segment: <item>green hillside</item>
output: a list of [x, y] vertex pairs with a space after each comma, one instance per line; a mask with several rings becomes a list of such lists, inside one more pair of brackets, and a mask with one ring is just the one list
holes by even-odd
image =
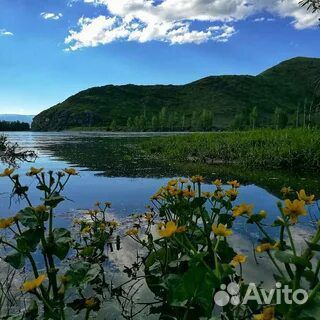
[[[279, 108], [294, 122], [296, 109], [302, 110], [304, 104], [314, 100], [314, 94], [317, 81], [320, 77], [320, 59], [314, 58], [295, 58], [284, 62], [256, 76], [212, 76], [184, 85], [159, 85], [145, 86], [129, 85], [117, 86], [109, 85], [101, 87], [90, 88], [70, 97], [63, 102], [41, 113], [35, 117], [32, 126], [32, 130], [62, 130], [77, 127], [105, 127], [106, 129], [121, 130], [135, 129], [148, 130], [156, 129], [163, 130], [192, 130], [196, 128], [208, 130], [229, 128], [237, 115], [247, 116], [255, 106], [258, 114], [257, 120], [259, 125], [264, 126], [270, 125], [275, 109]], [[195, 123], [199, 118], [204, 119], [202, 124]]]

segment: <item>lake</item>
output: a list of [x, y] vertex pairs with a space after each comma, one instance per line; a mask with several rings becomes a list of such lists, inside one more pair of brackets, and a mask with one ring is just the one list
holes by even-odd
[[[31, 132], [11, 132], [6, 134], [10, 142], [17, 142], [22, 148], [35, 150], [38, 155], [35, 163], [20, 163], [17, 172], [24, 176], [23, 180], [30, 187], [31, 197], [35, 203], [39, 202], [39, 193], [32, 187], [35, 181], [24, 175], [31, 166], [42, 167], [46, 170], [57, 171], [71, 166], [76, 168], [81, 174], [72, 179], [65, 190], [65, 194], [69, 200], [60, 205], [58, 223], [62, 225], [68, 224], [69, 213], [74, 213], [79, 209], [91, 208], [98, 201], [112, 201], [112, 212], [116, 218], [121, 219], [131, 214], [144, 212], [146, 206], [150, 204], [149, 198], [170, 179], [180, 176], [187, 177], [196, 174], [202, 174], [208, 179], [203, 191], [214, 190], [210, 182], [216, 178], [221, 178], [225, 180], [234, 178], [239, 180], [242, 184], [237, 202], [245, 202], [254, 204], [256, 212], [263, 209], [269, 213], [268, 219], [272, 222], [279, 213], [276, 204], [280, 197], [280, 190], [282, 186], [303, 187], [312, 192], [319, 193], [319, 179], [312, 174], [294, 172], [245, 170], [241, 168], [233, 167], [186, 164], [175, 164], [162, 162], [152, 159], [137, 147], [137, 142], [160, 133], [105, 133], [71, 132], [45, 133]], [[8, 216], [16, 213], [22, 205], [18, 200], [10, 198], [11, 185], [9, 180], [1, 178], [0, 183], [0, 208], [1, 216]], [[1, 171], [5, 168], [5, 164], [0, 164]]]
[[[268, 213], [267, 222], [272, 223], [279, 214], [276, 203], [281, 199], [280, 190], [282, 186], [290, 186], [297, 189], [305, 187], [309, 191], [319, 194], [319, 180], [313, 173], [281, 171], [250, 170], [237, 167], [205, 165], [199, 165], [187, 163], [169, 163], [158, 160], [145, 153], [139, 146], [140, 141], [156, 134], [149, 133], [135, 134], [125, 134], [66, 132], [51, 133], [23, 132], [5, 133], [11, 142], [17, 142], [22, 148], [35, 150], [38, 156], [34, 163], [20, 163], [16, 173], [21, 174], [23, 180], [30, 188], [30, 198], [34, 204], [40, 204], [39, 193], [35, 188], [36, 180], [25, 175], [31, 166], [56, 171], [69, 167], [74, 167], [79, 171], [80, 175], [72, 178], [63, 194], [69, 199], [60, 204], [57, 211], [56, 223], [60, 226], [67, 226], [71, 224], [72, 218], [81, 214], [79, 210], [92, 208], [97, 201], [112, 201], [112, 214], [116, 219], [124, 221], [131, 213], [142, 213], [146, 211], [146, 206], [151, 204], [149, 198], [170, 179], [177, 177], [189, 177], [195, 174], [201, 174], [207, 178], [202, 191], [214, 191], [211, 181], [217, 178], [221, 178], [225, 181], [232, 178], [238, 179], [242, 184], [240, 188], [240, 195], [236, 203], [246, 202], [254, 205], [256, 213], [263, 209]], [[260, 236], [255, 226], [244, 224], [240, 218], [235, 225], [235, 234], [229, 238], [235, 250], [248, 255], [248, 263], [244, 271], [243, 277], [247, 281], [264, 281], [265, 285], [272, 287], [273, 283], [273, 271], [268, 260], [263, 258], [262, 268], [256, 268], [256, 263], [252, 254], [252, 248]], [[4, 217], [16, 214], [26, 204], [10, 196], [11, 185], [9, 179], [0, 178], [0, 216]], [[110, 253], [110, 260], [115, 269], [123, 270], [123, 266], [129, 265], [135, 261], [137, 247], [127, 240], [122, 243], [122, 251]], [[294, 238], [302, 243], [312, 227], [310, 220], [307, 216], [294, 232]], [[140, 294], [142, 301], [151, 295], [148, 289], [144, 287]], [[317, 204], [309, 208], [310, 213], [318, 215]], [[7, 166], [0, 164], [1, 172]], [[118, 314], [117, 318], [122, 319]]]
[[[216, 178], [229, 179], [233, 178], [239, 179], [241, 183], [239, 202], [254, 203], [256, 212], [262, 209], [267, 211], [272, 219], [278, 215], [276, 204], [280, 196], [281, 186], [304, 187], [308, 190], [318, 193], [319, 179], [312, 174], [294, 172], [245, 170], [241, 168], [232, 167], [185, 164], [179, 166], [168, 163], [161, 163], [134, 149], [137, 141], [155, 135], [151, 133], [123, 134], [76, 132], [43, 133], [35, 132], [11, 132], [6, 134], [11, 142], [18, 142], [22, 148], [35, 150], [38, 155], [35, 163], [20, 163], [17, 172], [24, 176], [31, 166], [42, 167], [46, 170], [56, 171], [72, 166], [80, 172], [80, 176], [72, 178], [65, 192], [69, 200], [60, 205], [60, 212], [63, 213], [92, 207], [96, 201], [112, 201], [113, 212], [118, 218], [122, 218], [132, 213], [144, 212], [146, 205], [150, 204], [149, 199], [155, 192], [171, 178], [179, 176], [187, 177], [196, 174], [201, 174], [208, 178], [207, 190], [213, 190], [209, 183]], [[0, 193], [1, 197], [0, 208], [2, 217], [13, 214], [21, 207], [21, 203], [9, 198], [11, 187], [8, 179], [0, 179]], [[32, 191], [31, 198], [37, 201], [38, 194], [34, 191], [32, 178], [24, 177], [23, 181], [27, 183]], [[6, 165], [0, 164], [1, 172]]]

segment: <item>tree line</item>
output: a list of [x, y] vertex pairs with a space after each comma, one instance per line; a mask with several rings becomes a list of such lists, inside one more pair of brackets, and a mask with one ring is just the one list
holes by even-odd
[[188, 114], [174, 111], [174, 112], [169, 111], [164, 106], [158, 113], [151, 116], [152, 117], [147, 117], [145, 113], [138, 116], [132, 117], [128, 117], [125, 126], [118, 126], [116, 120], [113, 120], [110, 125], [110, 130], [113, 131], [123, 130], [128, 131], [152, 131], [156, 132], [173, 131], [212, 131], [214, 128], [214, 115], [212, 111], [205, 109], [197, 111], [193, 111], [192, 114]]
[[30, 127], [29, 123], [22, 122], [18, 121], [6, 121], [2, 120], [4, 121], [0, 121], [0, 131], [29, 131], [30, 129]]

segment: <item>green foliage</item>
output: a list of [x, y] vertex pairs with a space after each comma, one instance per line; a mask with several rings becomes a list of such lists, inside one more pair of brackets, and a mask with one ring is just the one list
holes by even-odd
[[178, 136], [160, 137], [153, 137], [141, 143], [143, 149], [158, 159], [168, 160], [183, 163], [190, 161], [198, 163], [221, 164], [225, 164], [229, 163], [254, 168], [281, 168], [286, 169], [291, 168], [295, 170], [300, 168], [305, 170], [312, 169], [320, 170], [320, 151], [319, 147], [320, 141], [320, 137], [319, 130], [295, 129], [276, 130], [268, 129], [253, 130], [255, 131], [237, 132], [191, 134]]
[[[314, 229], [306, 245], [297, 252], [298, 242], [291, 236], [300, 217], [305, 215], [307, 205], [313, 205], [315, 201], [314, 195], [307, 195], [304, 190], [287, 195], [287, 189], [281, 190], [286, 198], [283, 203], [277, 203], [281, 218], [276, 219], [282, 223], [269, 224], [266, 219], [267, 215], [263, 210], [254, 214], [254, 207], [245, 203], [234, 205], [240, 185], [236, 180], [225, 183], [218, 179], [213, 182], [215, 186], [211, 192], [201, 192], [203, 180], [203, 176], [194, 176], [189, 180], [183, 179], [171, 180], [152, 197], [154, 208], [145, 225], [135, 217], [133, 221], [135, 226], [139, 226], [139, 231], [133, 232], [129, 230], [128, 234], [137, 242], [147, 250], [147, 259], [143, 259], [147, 284], [162, 304], [157, 310], [161, 313], [160, 318], [190, 319], [226, 319], [238, 320], [243, 319], [306, 319], [315, 320], [319, 318], [317, 305], [320, 295], [320, 285], [319, 278], [320, 262], [316, 252], [319, 248], [320, 234], [320, 221], [314, 221]], [[273, 267], [275, 281], [293, 291], [303, 289], [309, 299], [303, 303], [278, 302], [278, 293], [274, 294], [274, 289], [264, 291], [267, 296], [271, 295], [271, 300], [264, 306], [255, 302], [244, 303], [248, 287], [243, 278], [243, 271], [246, 266], [247, 257], [234, 251], [230, 240], [234, 224], [242, 224], [242, 221], [256, 226], [259, 235], [258, 244], [255, 249], [255, 255], [265, 255]], [[239, 290], [238, 296], [239, 304], [230, 303], [218, 310], [214, 296], [224, 285], [225, 289], [230, 283], [237, 283]], [[258, 295], [262, 294], [260, 285], [256, 284]], [[224, 189], [223, 184], [229, 184], [231, 189]], [[256, 269], [261, 267], [257, 262]], [[249, 248], [242, 248], [245, 252]]]
[[1, 236], [0, 240], [2, 260], [15, 269], [27, 269], [26, 277], [32, 279], [22, 284], [21, 288], [23, 292], [35, 299], [26, 299], [30, 306], [18, 315], [10, 315], [12, 319], [66, 319], [66, 310], [68, 306], [78, 313], [85, 309], [85, 319], [89, 319], [90, 313], [100, 309], [100, 303], [105, 297], [105, 291], [109, 289], [109, 285], [106, 281], [103, 265], [106, 259], [105, 250], [107, 246], [112, 246], [111, 236], [117, 226], [116, 222], [108, 219], [107, 209], [112, 205], [108, 202], [103, 205], [97, 204], [96, 209], [86, 212], [91, 218], [76, 220], [76, 234], [65, 228], [55, 227], [55, 210], [65, 198], [62, 193], [71, 176], [76, 176], [77, 172], [72, 168], [66, 169], [55, 174], [51, 171], [44, 173], [42, 168], [31, 168], [27, 175], [34, 179], [36, 189], [42, 193], [42, 205], [33, 206], [28, 194], [29, 188], [24, 186], [20, 180], [20, 176], [14, 173], [14, 169], [7, 167], [0, 176], [9, 178], [13, 185], [13, 194], [26, 201], [27, 207], [21, 210], [13, 217], [0, 219]]
[[30, 130], [30, 126], [29, 123], [26, 123], [18, 121], [0, 121], [0, 131], [28, 131]]
[[315, 94], [315, 84], [320, 71], [320, 60], [309, 58], [296, 58], [284, 62], [256, 76], [212, 76], [181, 86], [137, 86], [133, 85], [119, 86], [108, 86], [93, 88], [80, 92], [61, 103], [41, 113], [35, 117], [32, 126], [32, 130], [62, 130], [76, 127], [81, 128], [102, 127], [109, 129], [111, 124], [115, 119], [119, 131], [131, 130], [150, 131], [156, 127], [158, 131], [173, 130], [199, 130], [228, 129], [236, 114], [245, 114], [249, 121], [248, 115], [252, 111], [252, 107], [256, 107], [260, 126], [272, 125], [272, 118], [275, 108], [280, 106], [294, 124], [294, 114], [298, 105], [306, 99], [313, 102], [311, 115], [312, 123], [319, 123], [316, 107], [318, 97]]

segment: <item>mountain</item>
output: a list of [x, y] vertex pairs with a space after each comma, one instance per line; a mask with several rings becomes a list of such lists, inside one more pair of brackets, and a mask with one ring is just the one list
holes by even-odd
[[[212, 76], [184, 85], [151, 85], [141, 86], [132, 84], [119, 86], [110, 85], [91, 88], [80, 92], [70, 97], [66, 100], [42, 112], [33, 119], [32, 130], [62, 130], [77, 127], [108, 127], [116, 124], [118, 129], [125, 128], [129, 118], [141, 119], [149, 123], [157, 118], [153, 116], [157, 116], [164, 107], [168, 115], [173, 115], [180, 120], [182, 116], [189, 124], [197, 117], [195, 113], [205, 109], [213, 113], [212, 126], [218, 129], [224, 129], [229, 127], [236, 115], [241, 114], [249, 114], [253, 107], [257, 108], [260, 123], [271, 121], [274, 111], [278, 107], [288, 114], [293, 116], [298, 106], [314, 98], [315, 87], [320, 76], [320, 58], [311, 58], [297, 57], [283, 62], [267, 70], [256, 76], [244, 75]], [[167, 116], [173, 121], [174, 116]]]
[[18, 121], [27, 123], [31, 124], [34, 117], [34, 115], [29, 115], [11, 114], [0, 114], [0, 121], [10, 121], [8, 122]]

